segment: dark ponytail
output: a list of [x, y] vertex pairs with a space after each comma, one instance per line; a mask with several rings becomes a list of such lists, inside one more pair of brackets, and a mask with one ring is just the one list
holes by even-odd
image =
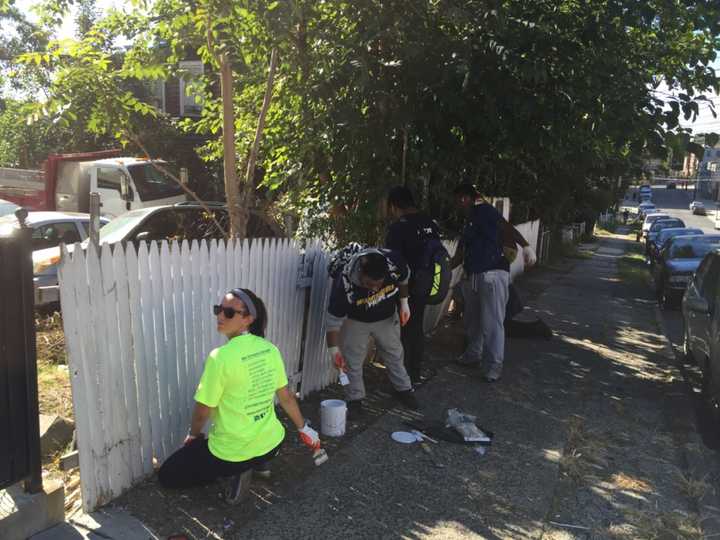
[[248, 289], [240, 289], [246, 293], [254, 305], [257, 313], [255, 319], [249, 328], [249, 332], [254, 335], [264, 338], [267, 325], [268, 315], [264, 303], [255, 293]]

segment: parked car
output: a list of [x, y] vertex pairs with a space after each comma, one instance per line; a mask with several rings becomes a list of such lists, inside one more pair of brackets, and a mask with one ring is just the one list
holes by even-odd
[[652, 265], [656, 262], [661, 250], [664, 248], [671, 238], [681, 236], [700, 235], [704, 234], [704, 230], [697, 228], [689, 228], [682, 227], [678, 228], [668, 228], [660, 231], [654, 241], [650, 244], [648, 254], [648, 262]]
[[[137, 245], [142, 242], [169, 240], [180, 241], [224, 238], [229, 226], [229, 217], [225, 203], [206, 203], [210, 213], [197, 203], [187, 202], [155, 207], [138, 209], [126, 213], [112, 220], [100, 230], [99, 243], [112, 245], [130, 243]], [[61, 256], [59, 246], [33, 253], [34, 272], [52, 277], [55, 294], [59, 298], [59, 287], [57, 275], [58, 266]], [[260, 214], [254, 212], [250, 214], [247, 229], [247, 238], [276, 237], [283, 236], [282, 228]], [[80, 245], [84, 250], [90, 241], [86, 240]], [[218, 229], [216, 221], [223, 229]]]
[[0, 198], [0, 217], [8, 215], [12, 215], [20, 207], [16, 204], [6, 200]]
[[[32, 229], [32, 241], [33, 259], [40, 253], [47, 249], [57, 249], [60, 243], [70, 244], [83, 241], [88, 237], [90, 214], [66, 212], [29, 212], [25, 221], [26, 225]], [[56, 273], [49, 275], [43, 272], [34, 271], [35, 299], [35, 305], [40, 306], [58, 301], [56, 288], [45, 289], [57, 283]], [[18, 229], [20, 225], [15, 215], [8, 215], [0, 218], [0, 229]], [[108, 222], [108, 218], [100, 218], [101, 226]]]
[[689, 208], [692, 212], [693, 214], [700, 215], [706, 215], [706, 209], [704, 204], [700, 201], [692, 201], [689, 206]]
[[649, 213], [644, 216], [642, 225], [641, 226], [641, 238], [644, 238], [652, 225], [656, 221], [660, 219], [668, 219], [671, 217], [669, 214], [660, 212], [652, 212], [654, 213]]
[[670, 240], [667, 245], [660, 253], [654, 272], [656, 291], [662, 307], [674, 307], [678, 304], [687, 285], [691, 281], [693, 274], [698, 268], [703, 258], [707, 253], [720, 247], [720, 235], [694, 235], [676, 237]]
[[685, 223], [680, 218], [662, 218], [654, 221], [646, 233], [646, 256], [649, 252], [650, 246], [656, 239], [660, 231], [669, 228], [681, 228], [685, 227]]
[[683, 347], [686, 358], [696, 362], [702, 373], [702, 401], [705, 409], [710, 414], [715, 427], [720, 426], [720, 311], [717, 306], [720, 280], [720, 252], [716, 249], [706, 254], [689, 284], [682, 300], [683, 338]]
[[644, 219], [648, 214], [657, 213], [659, 209], [651, 202], [646, 202], [641, 202], [638, 206], [637, 212], [640, 219]]

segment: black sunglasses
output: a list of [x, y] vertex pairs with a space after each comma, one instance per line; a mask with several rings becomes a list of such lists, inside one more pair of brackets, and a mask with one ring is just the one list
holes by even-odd
[[213, 312], [216, 317], [222, 312], [224, 314], [225, 318], [229, 319], [233, 318], [236, 313], [242, 316], [246, 316], [248, 312], [244, 311], [239, 311], [234, 309], [230, 307], [225, 307], [221, 305], [213, 305]]

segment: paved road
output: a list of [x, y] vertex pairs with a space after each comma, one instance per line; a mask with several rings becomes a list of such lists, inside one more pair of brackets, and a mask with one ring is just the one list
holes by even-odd
[[[693, 215], [689, 208], [689, 204], [692, 200], [693, 191], [680, 189], [670, 190], [663, 187], [653, 188], [653, 201], [660, 210], [666, 212], [672, 216], [682, 219], [688, 227], [695, 227], [703, 229], [706, 233], [713, 233], [717, 232], [714, 228], [715, 211], [710, 203], [706, 203], [706, 207], [709, 213], [705, 216], [699, 215]], [[623, 203], [632, 208], [637, 206], [637, 201], [632, 201], [632, 199], [626, 199]]]
[[700, 215], [693, 215], [689, 208], [689, 204], [692, 199], [692, 191], [678, 190], [669, 190], [665, 188], [653, 188], [653, 201], [661, 210], [665, 211], [674, 217], [678, 217], [684, 221], [688, 227], [697, 227], [703, 229], [706, 234], [715, 232], [714, 225], [714, 210], [707, 205], [708, 215], [704, 216]]

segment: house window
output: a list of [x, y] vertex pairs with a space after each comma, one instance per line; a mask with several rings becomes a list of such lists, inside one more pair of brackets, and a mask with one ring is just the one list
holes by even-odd
[[202, 108], [202, 96], [192, 92], [188, 95], [187, 88], [193, 79], [203, 74], [204, 68], [202, 62], [201, 60], [193, 61], [181, 61], [179, 66], [183, 73], [180, 82], [180, 116], [200, 116]]
[[166, 112], [165, 87], [165, 80], [155, 80], [153, 81], [148, 81], [146, 84], [148, 99], [149, 104], [150, 104], [159, 110]]

